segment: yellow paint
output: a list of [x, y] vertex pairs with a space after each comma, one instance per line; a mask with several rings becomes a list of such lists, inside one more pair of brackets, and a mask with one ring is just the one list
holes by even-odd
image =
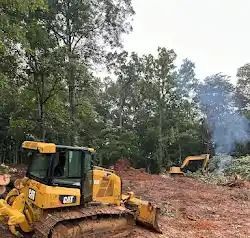
[[8, 221], [8, 225], [12, 225], [19, 224], [25, 221], [25, 217], [23, 213], [18, 209], [16, 207], [14, 208], [8, 205], [5, 200], [1, 199], [0, 202], [0, 216], [7, 216], [9, 217]]
[[196, 161], [203, 160], [202, 170], [203, 168], [203, 171], [206, 167], [208, 163], [210, 156], [209, 154], [203, 154], [201, 155], [193, 156], [189, 156], [185, 158], [185, 161], [184, 159], [182, 166], [181, 164], [181, 169], [182, 169], [190, 163], [190, 161]]
[[[29, 180], [27, 183], [26, 195], [26, 199], [30, 202], [38, 207], [43, 209], [64, 207], [75, 206], [80, 205], [80, 189], [76, 188], [70, 188], [55, 186], [50, 186], [42, 184], [34, 180]], [[67, 204], [62, 204], [59, 199], [59, 195], [77, 196], [76, 197], [76, 201], [75, 203]], [[35, 199], [34, 201], [29, 198], [29, 192], [31, 188], [35, 193]]]
[[137, 221], [151, 228], [160, 233], [161, 233], [160, 229], [158, 225], [158, 217], [159, 211], [160, 209], [156, 206], [147, 201], [142, 200], [138, 198], [136, 198], [133, 192], [131, 192], [126, 195], [122, 195], [122, 199], [126, 207], [126, 203], [127, 204], [132, 207], [135, 208], [136, 208], [135, 217]]
[[20, 194], [20, 191], [17, 189], [15, 188], [11, 190], [7, 195], [5, 199], [7, 201], [10, 203], [13, 203], [14, 199]]
[[22, 144], [22, 148], [27, 149], [33, 150], [37, 150], [41, 153], [56, 153], [56, 145], [52, 143], [37, 142], [33, 141], [24, 141]]
[[184, 175], [184, 173], [182, 172], [180, 167], [170, 167], [169, 173], [172, 174], [180, 174]]
[[[49, 143], [33, 141], [24, 141], [22, 144], [22, 148], [27, 149], [33, 150], [37, 150], [41, 153], [56, 153], [56, 145], [53, 143]], [[90, 148], [84, 147], [83, 148], [91, 153], [95, 153], [96, 152], [94, 148]]]
[[113, 173], [109, 170], [98, 167], [94, 167], [96, 168], [93, 171], [93, 201], [109, 204], [111, 204], [120, 205], [121, 201], [121, 181], [120, 177]]
[[175, 174], [185, 174], [182, 171], [182, 169], [186, 167], [190, 162], [191, 161], [203, 161], [203, 163], [201, 169], [204, 171], [207, 167], [210, 156], [209, 154], [203, 154], [201, 155], [193, 156], [189, 156], [185, 158], [181, 166], [179, 167], [170, 167], [169, 173], [174, 175]]
[[91, 153], [95, 153], [96, 152], [94, 148], [88, 148], [88, 151]]

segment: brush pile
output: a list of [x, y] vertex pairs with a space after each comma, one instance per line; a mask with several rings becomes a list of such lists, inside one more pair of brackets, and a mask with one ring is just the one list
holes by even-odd
[[194, 178], [206, 183], [226, 186], [233, 187], [248, 187], [250, 183], [245, 181], [250, 181], [250, 156], [247, 156], [238, 158], [234, 158], [230, 156], [221, 155], [219, 156], [215, 156], [209, 161], [208, 172], [204, 174], [200, 171], [193, 173], [188, 173], [187, 176]]
[[231, 176], [239, 175], [242, 179], [249, 180], [250, 182], [250, 157], [248, 154], [248, 156], [237, 158], [233, 159], [233, 160], [230, 166], [229, 167], [225, 169], [225, 174]]

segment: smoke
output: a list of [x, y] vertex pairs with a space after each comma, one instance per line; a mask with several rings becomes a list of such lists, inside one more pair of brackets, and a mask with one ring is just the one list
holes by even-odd
[[233, 157], [229, 155], [217, 155], [219, 156], [214, 156], [213, 159], [218, 160], [218, 168], [214, 171], [219, 174], [224, 174], [225, 169], [229, 167], [232, 163]]
[[221, 156], [220, 159], [219, 166], [217, 172], [220, 173], [224, 173], [224, 170], [232, 163], [232, 159], [234, 159], [230, 156]]
[[240, 114], [238, 109], [235, 103], [234, 97], [235, 97], [233, 85], [228, 81], [228, 78], [219, 74], [206, 78], [204, 83], [200, 85], [199, 90], [199, 99], [202, 112], [206, 115], [207, 119], [208, 126], [212, 134], [212, 140], [215, 146], [215, 154], [229, 154], [234, 151], [237, 144], [245, 144], [250, 141], [250, 124], [248, 119], [244, 116]]

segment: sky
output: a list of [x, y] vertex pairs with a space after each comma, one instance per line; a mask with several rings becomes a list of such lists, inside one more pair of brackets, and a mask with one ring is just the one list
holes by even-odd
[[132, 0], [136, 14], [133, 18], [132, 26], [134, 30], [128, 35], [124, 36], [123, 43], [126, 51], [134, 51], [140, 54], [156, 53], [158, 46], [174, 49], [178, 56], [176, 63], [179, 66], [184, 58], [188, 58], [194, 62], [196, 66], [196, 73], [198, 78], [203, 79], [207, 76], [221, 72], [231, 77], [232, 82], [236, 81], [237, 68], [244, 65], [246, 63], [250, 63], [250, 29], [249, 25], [250, 19], [250, 0]]

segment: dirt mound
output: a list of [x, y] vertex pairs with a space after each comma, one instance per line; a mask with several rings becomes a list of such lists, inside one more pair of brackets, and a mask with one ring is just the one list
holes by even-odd
[[130, 180], [128, 179], [132, 178], [136, 181], [145, 181], [153, 179], [151, 178], [153, 177], [149, 174], [144, 171], [146, 170], [141, 169], [137, 169], [130, 167], [130, 168], [124, 171], [117, 171], [117, 174], [122, 177], [122, 178], [126, 180], [126, 179]]
[[132, 178], [138, 181], [144, 181], [152, 179], [152, 175], [146, 173], [145, 169], [137, 169], [133, 168], [128, 160], [124, 159], [119, 159], [114, 166], [114, 169], [118, 175], [122, 177], [124, 180]]
[[130, 164], [129, 160], [125, 159], [120, 159], [115, 163], [114, 168], [114, 170], [118, 172], [120, 171], [124, 171], [128, 170], [131, 166], [131, 162]]

